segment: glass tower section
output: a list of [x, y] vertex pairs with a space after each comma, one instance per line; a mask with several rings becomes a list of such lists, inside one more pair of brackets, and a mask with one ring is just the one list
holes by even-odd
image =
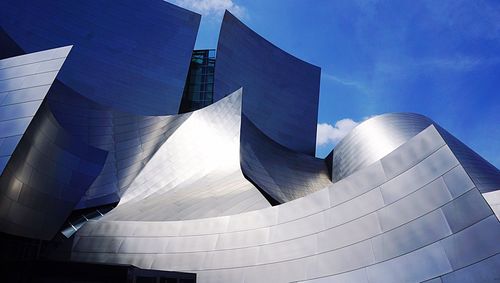
[[188, 74], [179, 111], [179, 113], [184, 113], [200, 109], [213, 103], [213, 92], [215, 57], [216, 49], [208, 49], [204, 50], [194, 50], [192, 56]]

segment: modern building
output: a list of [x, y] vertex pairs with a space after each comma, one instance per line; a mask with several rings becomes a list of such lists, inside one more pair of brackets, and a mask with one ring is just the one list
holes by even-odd
[[[500, 171], [430, 119], [415, 113], [392, 113], [373, 117], [354, 128], [325, 159], [315, 157], [320, 68], [290, 55], [255, 33], [230, 13], [225, 13], [216, 50], [193, 50], [201, 16], [160, 0], [134, 1], [107, 1], [5, 0], [0, 3], [0, 249], [12, 280], [47, 282], [81, 281], [108, 282], [113, 273], [128, 282], [439, 282], [497, 282], [500, 278]], [[80, 270], [96, 270], [95, 276], [90, 276]], [[74, 274], [51, 272], [66, 268]]]

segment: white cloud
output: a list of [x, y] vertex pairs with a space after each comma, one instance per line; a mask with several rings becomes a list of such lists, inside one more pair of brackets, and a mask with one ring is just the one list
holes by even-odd
[[319, 123], [317, 126], [317, 146], [320, 146], [330, 144], [334, 145], [338, 142], [345, 136], [355, 127], [360, 123], [356, 122], [351, 119], [347, 118], [346, 119], [342, 119], [338, 121], [333, 125], [326, 123]]
[[228, 10], [236, 16], [241, 18], [244, 17], [246, 12], [244, 7], [236, 4], [233, 0], [169, 0], [173, 3], [179, 6], [198, 13], [204, 16], [213, 17], [217, 17], [223, 15], [224, 11]]

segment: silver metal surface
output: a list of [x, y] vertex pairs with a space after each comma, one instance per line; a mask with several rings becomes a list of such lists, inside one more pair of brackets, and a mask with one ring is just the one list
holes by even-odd
[[[434, 125], [430, 125], [393, 152], [372, 164], [362, 168], [347, 177], [312, 194], [274, 207], [226, 216], [180, 221], [132, 220], [132, 215], [116, 220], [103, 218], [97, 221], [90, 221], [78, 232], [72, 258], [77, 260], [144, 264], [145, 268], [170, 269], [197, 272], [199, 282], [287, 282], [293, 281], [330, 282], [415, 282], [449, 280], [463, 273], [469, 282], [483, 278], [494, 278], [485, 271], [498, 268], [498, 260], [493, 259], [500, 251], [499, 235], [500, 223], [469, 177]], [[108, 249], [114, 245], [97, 249], [86, 244], [102, 239], [124, 241], [127, 245], [118, 251]], [[149, 207], [143, 206], [142, 210], [147, 211]], [[117, 209], [126, 209], [125, 204]], [[90, 235], [100, 235], [96, 239]]]
[[210, 106], [187, 115], [186, 119], [162, 145], [122, 196], [118, 207], [105, 216], [105, 220], [129, 220], [156, 221], [194, 219], [241, 213], [247, 211], [265, 208], [269, 206], [268, 202], [252, 184], [244, 178], [240, 168], [240, 147], [241, 107], [242, 89]]

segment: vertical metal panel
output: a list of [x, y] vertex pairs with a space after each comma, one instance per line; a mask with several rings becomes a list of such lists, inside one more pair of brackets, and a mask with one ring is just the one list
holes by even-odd
[[241, 87], [245, 89], [245, 96], [243, 100], [243, 112], [263, 133], [276, 142], [294, 151], [311, 155], [315, 153], [317, 119], [319, 92], [320, 69], [294, 57], [275, 46], [247, 27], [226, 10], [223, 20], [218, 43], [215, 71], [214, 100], [219, 100]]

